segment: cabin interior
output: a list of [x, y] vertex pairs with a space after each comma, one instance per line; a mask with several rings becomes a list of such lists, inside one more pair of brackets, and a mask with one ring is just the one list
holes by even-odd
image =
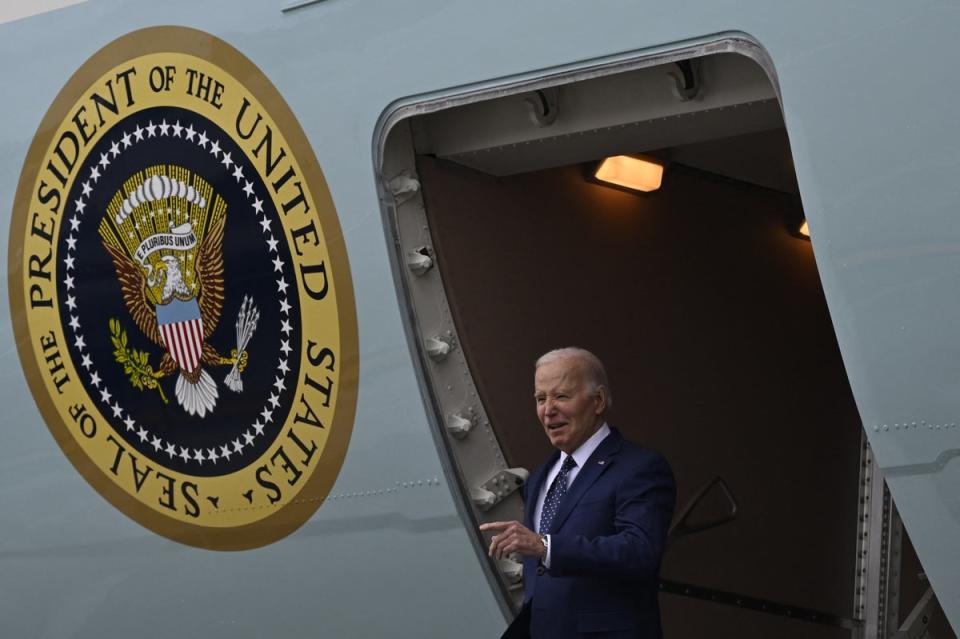
[[[430, 253], [439, 271], [461, 349], [493, 430], [509, 466], [535, 469], [551, 451], [534, 414], [532, 364], [541, 353], [559, 346], [578, 345], [595, 352], [607, 365], [614, 401], [608, 420], [630, 439], [660, 450], [671, 463], [678, 485], [677, 515], [700, 491], [720, 477], [736, 504], [736, 516], [719, 483], [712, 484], [693, 519], [727, 518], [726, 523], [673, 539], [663, 560], [661, 606], [666, 637], [740, 636], [820, 639], [860, 636], [845, 622], [856, 621], [857, 553], [861, 511], [862, 426], [847, 378], [819, 277], [813, 244], [800, 228], [806, 218], [775, 83], [756, 61], [736, 53], [720, 53], [584, 78], [427, 112], [409, 119], [416, 173], [429, 226]], [[594, 175], [603, 158], [619, 155], [642, 157], [664, 167], [659, 189], [642, 192], [602, 182]], [[905, 618], [926, 588], [906, 533], [900, 562], [899, 619]], [[930, 635], [953, 636], [939, 609]], [[816, 622], [803, 614], [810, 610], [827, 614]]]

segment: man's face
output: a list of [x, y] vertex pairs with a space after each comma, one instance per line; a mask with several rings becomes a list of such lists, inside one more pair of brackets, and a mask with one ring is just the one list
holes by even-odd
[[592, 392], [583, 374], [581, 363], [575, 358], [562, 358], [541, 365], [535, 372], [535, 395], [538, 417], [554, 447], [570, 454], [586, 441], [600, 425], [607, 394], [603, 386]]

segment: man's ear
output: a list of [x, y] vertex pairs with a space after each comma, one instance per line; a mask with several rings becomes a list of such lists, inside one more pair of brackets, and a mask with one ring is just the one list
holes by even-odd
[[595, 392], [595, 414], [600, 415], [605, 412], [607, 404], [607, 389], [602, 385], [598, 385]]

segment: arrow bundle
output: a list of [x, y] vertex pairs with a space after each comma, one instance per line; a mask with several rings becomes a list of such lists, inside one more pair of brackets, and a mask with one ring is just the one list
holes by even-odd
[[260, 316], [258, 309], [254, 306], [252, 298], [245, 294], [236, 322], [236, 332], [237, 338], [236, 359], [230, 371], [224, 380], [226, 385], [232, 390], [239, 393], [244, 389], [241, 377], [241, 364], [244, 360], [246, 348], [256, 328]]

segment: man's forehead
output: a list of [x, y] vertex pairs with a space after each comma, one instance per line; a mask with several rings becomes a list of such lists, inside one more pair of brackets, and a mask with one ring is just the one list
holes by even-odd
[[548, 390], [558, 387], [574, 387], [580, 385], [583, 378], [582, 363], [576, 358], [571, 357], [555, 360], [543, 364], [535, 371], [535, 386], [537, 391]]

